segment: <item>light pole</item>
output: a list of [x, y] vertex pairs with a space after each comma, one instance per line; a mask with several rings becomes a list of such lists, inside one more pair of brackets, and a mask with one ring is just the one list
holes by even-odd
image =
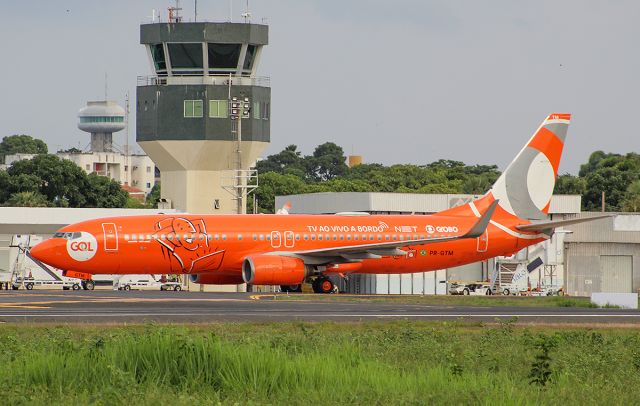
[[245, 212], [244, 200], [245, 186], [243, 182], [244, 180], [244, 176], [242, 176], [242, 153], [241, 149], [242, 135], [242, 119], [246, 119], [250, 118], [251, 106], [249, 98], [245, 96], [241, 101], [236, 97], [231, 98], [230, 117], [232, 121], [232, 132], [236, 132], [236, 158], [235, 191], [237, 207], [235, 212], [238, 214], [244, 214]]

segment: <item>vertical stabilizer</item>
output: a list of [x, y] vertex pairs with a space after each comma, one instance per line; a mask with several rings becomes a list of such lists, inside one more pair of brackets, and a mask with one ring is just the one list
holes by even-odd
[[554, 188], [564, 144], [571, 115], [566, 113], [553, 113], [546, 118], [525, 146], [502, 174], [493, 186], [490, 192], [504, 210], [522, 219], [537, 220], [546, 218]]

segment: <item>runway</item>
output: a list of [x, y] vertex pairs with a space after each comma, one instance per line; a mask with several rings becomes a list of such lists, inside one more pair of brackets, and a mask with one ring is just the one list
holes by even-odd
[[221, 321], [354, 321], [403, 319], [422, 320], [455, 320], [484, 321], [509, 320], [515, 318], [522, 322], [545, 323], [591, 323], [640, 324], [640, 311], [632, 310], [577, 308], [543, 308], [500, 306], [483, 307], [469, 306], [452, 306], [391, 303], [381, 303], [337, 301], [289, 300], [284, 296], [263, 295], [258, 297], [254, 294], [238, 293], [163, 292], [157, 291], [84, 291], [80, 292], [66, 291], [0, 291], [0, 323], [36, 322], [93, 323], [142, 322], [201, 323]]

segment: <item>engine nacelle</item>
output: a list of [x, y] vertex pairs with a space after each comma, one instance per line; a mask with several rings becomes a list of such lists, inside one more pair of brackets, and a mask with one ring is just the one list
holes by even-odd
[[226, 274], [222, 274], [215, 272], [210, 273], [206, 273], [196, 274], [189, 275], [192, 282], [202, 284], [242, 284], [243, 282], [241, 275], [237, 274], [231, 275]]
[[294, 285], [301, 284], [307, 275], [306, 268], [303, 261], [297, 258], [288, 257], [276, 255], [257, 255], [248, 257], [243, 261], [242, 270], [242, 274], [243, 280], [247, 283], [258, 285]]

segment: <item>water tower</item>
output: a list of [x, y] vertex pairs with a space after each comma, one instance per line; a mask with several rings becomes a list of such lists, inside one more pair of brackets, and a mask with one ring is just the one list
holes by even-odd
[[108, 101], [91, 101], [87, 102], [87, 106], [81, 109], [78, 114], [79, 119], [78, 129], [91, 133], [91, 152], [113, 152], [113, 133], [123, 130], [126, 126], [125, 119], [125, 110], [114, 101]]
[[[193, 213], [235, 213], [239, 211], [234, 187], [246, 186], [246, 172], [270, 142], [270, 94], [269, 79], [256, 76], [262, 50], [268, 42], [268, 25], [245, 23], [184, 22], [175, 14], [170, 14], [169, 23], [141, 24], [140, 41], [146, 48], [153, 75], [138, 78], [137, 97], [137, 142], [154, 161], [161, 171], [161, 196], [171, 201], [174, 208]], [[237, 112], [230, 109], [234, 98], [244, 102], [250, 109], [244, 118], [235, 118]], [[237, 126], [241, 126], [241, 141], [238, 140]]]

